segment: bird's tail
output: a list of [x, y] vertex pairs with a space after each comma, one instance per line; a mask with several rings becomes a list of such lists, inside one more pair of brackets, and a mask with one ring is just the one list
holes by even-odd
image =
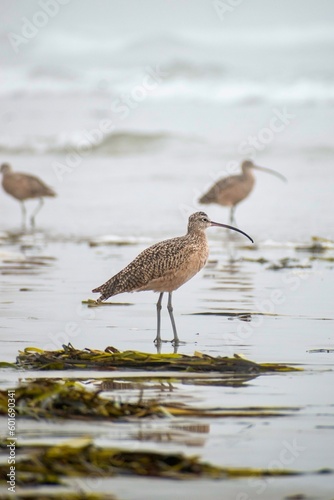
[[47, 186], [46, 188], [46, 192], [45, 196], [54, 197], [58, 196], [57, 195], [55, 191], [51, 188]]
[[210, 198], [212, 198], [210, 194], [210, 192], [209, 192], [205, 194], [199, 199], [199, 203], [203, 204], [207, 204], [211, 203], [212, 199]]

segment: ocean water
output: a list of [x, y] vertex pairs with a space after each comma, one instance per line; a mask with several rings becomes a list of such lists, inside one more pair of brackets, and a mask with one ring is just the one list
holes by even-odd
[[[54, 187], [60, 199], [48, 201], [39, 221], [45, 230], [82, 235], [112, 233], [166, 236], [179, 231], [189, 212], [198, 209], [197, 198], [218, 178], [239, 171], [240, 162], [249, 157], [260, 164], [278, 170], [288, 178], [287, 186], [264, 174], [257, 175], [258, 185], [253, 194], [238, 210], [238, 222], [260, 239], [301, 240], [317, 234], [329, 238], [333, 236], [331, 221], [332, 214], [334, 75], [332, 60], [334, 36], [330, 28], [331, 10], [316, 23], [285, 24], [274, 8], [277, 24], [262, 23], [261, 29], [246, 22], [255, 15], [242, 5], [225, 23], [219, 18], [214, 3], [205, 8], [202, 2], [196, 3], [198, 12], [188, 11], [194, 25], [181, 32], [178, 22], [174, 28], [166, 26], [153, 8], [151, 23], [130, 3], [141, 20], [135, 30], [122, 9], [104, 5], [106, 16], [93, 12], [87, 2], [81, 12], [75, 1], [62, 6], [54, 17], [30, 39], [15, 44], [9, 36], [25, 33], [23, 17], [32, 24], [41, 8], [32, 3], [21, 10], [7, 2], [2, 30], [3, 43], [0, 50], [3, 71], [1, 80], [0, 153], [3, 161], [10, 161], [17, 170], [34, 172]], [[20, 222], [14, 201], [4, 195], [0, 219], [1, 227], [7, 229]], [[216, 207], [206, 207], [214, 217], [226, 220], [229, 213]], [[207, 26], [196, 31], [199, 12], [206, 15]], [[114, 21], [117, 14], [128, 23], [122, 32]], [[90, 15], [100, 22], [83, 29]], [[67, 24], [75, 12], [71, 30]], [[170, 17], [174, 6], [164, 13]], [[261, 13], [262, 3], [256, 1], [257, 7]], [[180, 12], [187, 13], [185, 2]], [[273, 21], [268, 9], [268, 21]]]
[[[198, 53], [195, 67], [191, 57], [176, 63], [171, 55], [166, 68], [169, 76], [158, 84], [149, 76], [164, 65], [149, 58], [136, 70], [122, 60], [117, 69], [118, 77], [102, 78], [104, 68], [97, 68], [92, 78], [88, 67], [80, 68], [81, 77], [62, 77], [60, 85], [56, 78], [44, 78], [48, 66], [39, 68], [38, 79], [33, 70], [15, 77], [22, 89], [2, 89], [2, 132], [0, 140], [0, 151], [3, 161], [10, 161], [17, 170], [34, 172], [56, 189], [60, 200], [48, 200], [39, 220], [43, 228], [65, 233], [85, 234], [122, 233], [149, 236], [151, 231], [165, 237], [180, 230], [190, 212], [199, 209], [197, 199], [218, 178], [239, 172], [241, 160], [251, 158], [260, 165], [276, 169], [288, 178], [287, 185], [267, 174], [257, 173], [257, 186], [251, 197], [238, 207], [238, 222], [260, 239], [301, 240], [316, 235], [332, 238], [333, 123], [332, 83], [330, 78], [306, 76], [291, 65], [284, 78], [267, 82], [253, 74], [241, 77], [222, 59], [216, 72], [208, 72], [201, 67]], [[7, 229], [20, 222], [17, 205], [7, 196], [2, 196], [1, 226]], [[212, 206], [206, 208], [215, 219], [227, 220], [229, 211]], [[148, 91], [142, 82], [147, 80], [157, 88]], [[182, 43], [192, 54], [192, 41]], [[202, 54], [203, 65], [207, 64], [207, 51]], [[156, 40], [152, 39], [149, 45], [154, 47]], [[191, 70], [182, 70], [187, 63]], [[93, 79], [88, 86], [83, 82]], [[169, 48], [172, 42], [164, 40]]]
[[[0, 160], [11, 163], [15, 170], [36, 174], [57, 191], [56, 199], [48, 199], [37, 217], [36, 231], [22, 230], [19, 204], [2, 191], [0, 195], [0, 360], [14, 361], [18, 350], [30, 346], [54, 349], [70, 341], [77, 347], [133, 349], [154, 352], [156, 296], [151, 293], [119, 296], [114, 300], [132, 304], [88, 310], [80, 301], [94, 297], [90, 290], [105, 281], [153, 242], [185, 233], [188, 215], [200, 209], [198, 198], [218, 178], [239, 172], [241, 162], [247, 157], [286, 176], [287, 182], [257, 171], [254, 191], [236, 210], [237, 225], [256, 240], [251, 249], [246, 240], [215, 228], [209, 229], [210, 259], [207, 268], [174, 294], [174, 310], [181, 339], [186, 342], [178, 351], [190, 355], [196, 350], [215, 356], [240, 353], [256, 361], [300, 363], [306, 371], [258, 378], [241, 388], [201, 388], [195, 395], [204, 405], [258, 406], [287, 406], [289, 415], [285, 418], [210, 422], [210, 434], [194, 450], [167, 442], [162, 449], [193, 452], [214, 463], [265, 467], [279, 455], [283, 442], [297, 440], [304, 449], [291, 466], [305, 471], [334, 466], [332, 452], [333, 364], [330, 352], [310, 353], [315, 349], [333, 349], [333, 306], [334, 119], [333, 8], [331, 2], [244, 1], [221, 19], [213, 2], [196, 1], [166, 2], [68, 2], [31, 37], [14, 48], [8, 34], [22, 34], [23, 18], [32, 22], [42, 6], [37, 2], [1, 2]], [[201, 499], [205, 488], [207, 499], [234, 498], [276, 498], [301, 493], [326, 500], [332, 494], [333, 476], [273, 479], [260, 494], [256, 483], [234, 480], [222, 487], [220, 482], [181, 483], [182, 494]], [[129, 499], [142, 488], [144, 498], [157, 498], [149, 479], [116, 479], [104, 487]], [[42, 439], [63, 435], [56, 425], [37, 431], [33, 424], [25, 422], [20, 429], [24, 440], [34, 431]], [[109, 426], [88, 431], [104, 444], [121, 445]], [[228, 223], [229, 209], [212, 205], [203, 207], [214, 221]], [[312, 253], [312, 237], [319, 237], [325, 246], [320, 253]], [[134, 443], [124, 429], [125, 441], [134, 446], [161, 448], [162, 444]], [[160, 499], [171, 498], [170, 485], [161, 480]], [[1, 371], [1, 385], [18, 380], [16, 375]], [[171, 336], [169, 319], [163, 310], [163, 337]], [[275, 271], [269, 267], [288, 257], [290, 267]], [[273, 305], [273, 291], [279, 290], [284, 298]], [[29, 214], [35, 208], [36, 201], [26, 202]], [[179, 386], [189, 399], [195, 391]], [[163, 353], [173, 350], [169, 343], [162, 345]], [[249, 323], [238, 316], [252, 315]], [[291, 408], [299, 407], [297, 417]]]

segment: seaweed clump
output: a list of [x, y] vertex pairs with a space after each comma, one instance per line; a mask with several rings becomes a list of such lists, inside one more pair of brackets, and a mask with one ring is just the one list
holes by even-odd
[[88, 349], [79, 350], [69, 344], [56, 351], [47, 351], [29, 346], [18, 354], [16, 364], [10, 365], [14, 368], [42, 370], [65, 370], [69, 369], [94, 370], [134, 370], [157, 371], [166, 370], [176, 372], [202, 372], [237, 373], [256, 374], [268, 372], [296, 371], [294, 367], [273, 363], [256, 363], [237, 355], [230, 357], [214, 357], [200, 353], [196, 353], [192, 356], [180, 354], [154, 354], [135, 351], [119, 351], [113, 347], [108, 347], [103, 351]]
[[[132, 403], [127, 401], [121, 402], [118, 397], [112, 399], [104, 397], [97, 391], [88, 389], [78, 382], [68, 380], [58, 381], [47, 379], [37, 379], [20, 384], [15, 389], [16, 406], [15, 410], [18, 417], [51, 419], [58, 418], [66, 419], [127, 421], [131, 419], [175, 417], [269, 417], [284, 416], [288, 408], [278, 407], [214, 408], [198, 408], [187, 405], [181, 402], [173, 402], [169, 400], [165, 402], [154, 399], [145, 400], [140, 393], [137, 401]], [[7, 415], [7, 410], [8, 390], [0, 390], [0, 415]]]
[[[16, 410], [17, 415], [22, 417], [43, 418], [49, 419], [57, 417], [71, 419], [123, 419], [132, 417], [139, 418], [153, 416], [157, 417], [166, 415], [161, 405], [157, 401], [146, 402], [140, 399], [136, 403], [124, 402], [117, 400], [111, 400], [100, 396], [99, 391], [93, 391], [87, 389], [79, 383], [71, 380], [57, 381], [46, 379], [39, 379], [22, 384], [15, 388]], [[0, 415], [6, 415], [8, 394], [7, 390], [0, 390]]]
[[[82, 477], [87, 476], [100, 478], [121, 475], [129, 475], [175, 479], [191, 479], [200, 478], [223, 479], [243, 477], [287, 476], [303, 474], [302, 472], [290, 470], [219, 467], [206, 462], [202, 462], [197, 456], [187, 456], [181, 453], [162, 453], [150, 451], [131, 451], [114, 448], [104, 448], [98, 447], [88, 438], [79, 438], [61, 444], [52, 446], [44, 445], [26, 445], [18, 448], [17, 472], [20, 486], [31, 486], [39, 484], [63, 484], [63, 478]], [[7, 465], [0, 465], [1, 476], [5, 471]]]

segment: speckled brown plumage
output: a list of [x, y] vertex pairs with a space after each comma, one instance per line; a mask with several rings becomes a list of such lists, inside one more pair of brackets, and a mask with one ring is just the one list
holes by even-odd
[[194, 216], [201, 217], [196, 214], [190, 218], [187, 235], [170, 239], [160, 242], [146, 249], [142, 252], [127, 266], [117, 274], [101, 286], [94, 289], [93, 292], [100, 292], [101, 296], [97, 299], [98, 303], [118, 293], [150, 290], [157, 292], [171, 292], [177, 289], [202, 269], [206, 262], [208, 257], [208, 246], [204, 227], [196, 220]]
[[164, 292], [169, 292], [167, 308], [170, 316], [174, 335], [173, 343], [178, 345], [179, 341], [173, 316], [172, 299], [172, 292], [180, 287], [202, 269], [207, 260], [209, 251], [205, 231], [209, 226], [220, 226], [235, 230], [252, 239], [240, 230], [223, 224], [212, 222], [204, 212], [197, 212], [189, 217], [187, 235], [170, 239], [160, 242], [148, 248], [142, 252], [126, 267], [102, 285], [92, 290], [101, 294], [96, 302], [101, 302], [112, 296], [125, 292], [129, 292], [151, 290], [160, 293], [157, 305], [157, 335], [155, 341], [158, 345], [161, 341], [160, 330], [160, 319], [161, 303]]

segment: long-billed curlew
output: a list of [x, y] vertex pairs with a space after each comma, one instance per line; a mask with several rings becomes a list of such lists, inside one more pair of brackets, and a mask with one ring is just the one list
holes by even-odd
[[234, 230], [244, 235], [253, 242], [252, 238], [242, 231], [229, 225], [212, 222], [204, 212], [196, 212], [189, 217], [187, 235], [170, 239], [157, 243], [141, 252], [130, 264], [102, 285], [91, 291], [102, 293], [97, 302], [104, 301], [110, 297], [124, 292], [145, 291], [149, 290], [160, 293], [157, 305], [157, 333], [154, 343], [161, 344], [160, 328], [161, 322], [160, 314], [161, 310], [161, 304], [164, 292], [169, 292], [167, 307], [171, 322], [174, 336], [173, 343], [178, 346], [179, 342], [172, 307], [172, 293], [199, 272], [206, 263], [209, 251], [205, 230], [211, 226], [218, 226]]
[[24, 203], [27, 199], [39, 198], [39, 204], [33, 213], [30, 219], [33, 227], [35, 223], [35, 218], [37, 214], [42, 207], [43, 203], [43, 197], [52, 197], [56, 196], [56, 193], [42, 181], [38, 177], [24, 173], [13, 172], [12, 167], [7, 163], [3, 163], [0, 168], [0, 172], [3, 174], [2, 185], [5, 191], [16, 199], [21, 203], [23, 227], [25, 225], [26, 211]]
[[227, 206], [231, 207], [230, 214], [230, 224], [235, 223], [234, 214], [236, 206], [239, 203], [247, 197], [253, 189], [255, 182], [255, 178], [252, 171], [254, 169], [270, 173], [285, 181], [287, 180], [283, 175], [273, 170], [255, 165], [252, 161], [246, 160], [241, 164], [242, 173], [238, 175], [229, 176], [219, 180], [210, 188], [208, 192], [199, 199], [199, 203], [206, 204], [216, 203], [222, 206]]

